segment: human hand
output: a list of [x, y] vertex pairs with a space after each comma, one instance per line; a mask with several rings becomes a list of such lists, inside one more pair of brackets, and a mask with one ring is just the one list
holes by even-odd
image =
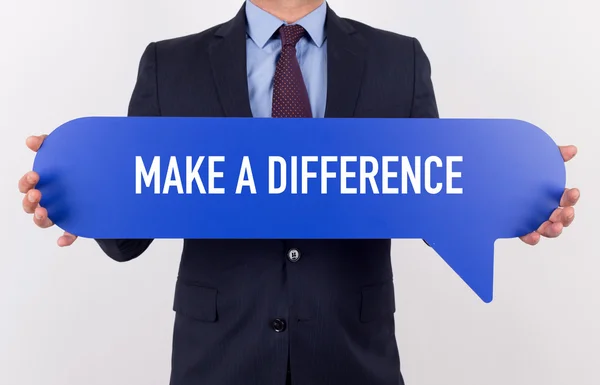
[[[580, 191], [576, 188], [568, 189], [567, 187], [562, 195], [559, 206], [551, 215], [549, 219], [545, 222], [535, 231], [519, 238], [528, 245], [537, 245], [542, 237], [551, 238], [557, 238], [562, 232], [564, 228], [571, 225], [575, 217], [575, 211], [574, 207], [580, 197]], [[560, 151], [564, 161], [567, 162], [574, 158], [577, 153], [577, 148], [574, 146], [559, 146]]]
[[[52, 221], [48, 217], [48, 213], [46, 209], [40, 206], [40, 202], [42, 197], [41, 192], [35, 188], [39, 180], [39, 176], [35, 171], [30, 171], [21, 178], [18, 183], [19, 191], [25, 195], [23, 199], [22, 204], [24, 211], [29, 214], [33, 214], [33, 220], [36, 225], [41, 228], [48, 228], [54, 225]], [[47, 135], [31, 136], [27, 138], [26, 143], [28, 148], [35, 152], [39, 150]], [[75, 235], [66, 232], [57, 240], [57, 244], [61, 247], [69, 246], [73, 244], [77, 238]]]

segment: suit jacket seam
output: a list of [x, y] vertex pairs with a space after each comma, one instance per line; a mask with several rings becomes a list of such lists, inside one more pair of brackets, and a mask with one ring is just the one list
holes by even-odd
[[158, 115], [162, 117], [162, 114], [160, 104], [159, 90], [158, 79], [158, 47], [157, 43], [154, 43], [154, 80], [155, 96], [155, 100], [157, 108]]
[[414, 112], [416, 93], [417, 83], [417, 71], [416, 48], [415, 44], [417, 39], [413, 38], [412, 37], [413, 49], [413, 86], [411, 102], [410, 115], [410, 117], [412, 117]]

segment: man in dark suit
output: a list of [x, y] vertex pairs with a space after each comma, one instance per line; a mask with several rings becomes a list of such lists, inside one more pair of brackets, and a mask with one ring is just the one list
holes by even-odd
[[[394, 327], [395, 300], [389, 240], [212, 240], [186, 239], [184, 245], [174, 299], [175, 320], [171, 385], [284, 385], [403, 385]], [[367, 117], [438, 118], [428, 59], [417, 39], [372, 28], [358, 22], [340, 18], [321, 0], [256, 0], [246, 3], [232, 20], [197, 34], [150, 44], [142, 55], [137, 82], [129, 106], [129, 116], [243, 117]], [[53, 226], [45, 209], [39, 206], [40, 192], [34, 188], [39, 176], [30, 171], [20, 182], [25, 212], [35, 213], [34, 220], [41, 227]], [[96, 240], [104, 252], [115, 261], [126, 262], [141, 255], [153, 240], [104, 240]], [[573, 219], [573, 207], [564, 207], [540, 231], [523, 237], [524, 242], [536, 244], [541, 234], [553, 238]], [[565, 192], [564, 206], [572, 206], [580, 195], [576, 189]], [[67, 233], [58, 240], [60, 246], [71, 245], [76, 237]], [[27, 145], [37, 151], [44, 137], [31, 137]], [[576, 149], [566, 146], [562, 152], [572, 158]]]

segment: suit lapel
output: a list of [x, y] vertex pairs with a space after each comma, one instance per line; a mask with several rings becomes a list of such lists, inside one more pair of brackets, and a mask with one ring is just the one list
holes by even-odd
[[[327, 96], [325, 117], [353, 117], [360, 90], [367, 46], [364, 41], [350, 24], [339, 17], [328, 6], [326, 23], [327, 45]], [[215, 42], [209, 47], [209, 54], [213, 75], [220, 101], [226, 116], [231, 117], [252, 117], [250, 105], [247, 78], [246, 45], [246, 22], [245, 7], [242, 7], [234, 18], [217, 29], [215, 36]]]
[[327, 92], [327, 101], [325, 117], [353, 117], [361, 86], [367, 45], [349, 23], [340, 18], [328, 7], [326, 24], [327, 44], [327, 81], [328, 85]]
[[214, 79], [221, 104], [227, 117], [252, 117], [250, 105], [247, 78], [246, 49], [246, 19], [245, 10], [243, 6], [234, 18], [217, 29], [215, 35], [216, 39], [209, 49], [209, 55]]

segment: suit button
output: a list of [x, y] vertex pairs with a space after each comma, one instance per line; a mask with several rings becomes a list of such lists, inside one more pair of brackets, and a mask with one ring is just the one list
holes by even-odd
[[290, 249], [287, 254], [288, 259], [292, 262], [296, 262], [300, 259], [301, 255], [298, 249]]
[[286, 328], [286, 324], [284, 320], [278, 318], [272, 321], [272, 327], [275, 331], [279, 333], [284, 331]]

